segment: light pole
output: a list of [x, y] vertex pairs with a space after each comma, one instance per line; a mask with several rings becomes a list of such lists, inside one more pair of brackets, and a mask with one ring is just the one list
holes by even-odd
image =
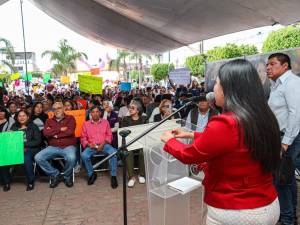
[[22, 4], [23, 6], [23, 0], [20, 0], [21, 17], [22, 23], [23, 40], [24, 51], [25, 65], [25, 70], [26, 78], [25, 85], [27, 90], [27, 94], [29, 97], [29, 82], [28, 78], [27, 63], [26, 46], [25, 37], [24, 24], [23, 13], [23, 9]]

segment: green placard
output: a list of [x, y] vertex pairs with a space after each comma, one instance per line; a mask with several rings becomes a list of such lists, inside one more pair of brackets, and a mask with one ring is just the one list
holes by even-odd
[[43, 81], [45, 84], [48, 83], [48, 82], [51, 78], [51, 74], [49, 73], [45, 73], [43, 77]]
[[78, 75], [78, 77], [79, 87], [80, 91], [93, 94], [102, 94], [102, 77], [90, 76], [82, 75]]
[[22, 131], [16, 131], [14, 132], [4, 132], [0, 133], [0, 166], [14, 165], [19, 164], [24, 164], [24, 132]]
[[23, 75], [23, 79], [26, 80], [27, 80], [28, 77], [28, 81], [31, 81], [32, 79], [32, 74], [30, 73], [28, 73], [26, 77], [26, 74]]
[[3, 87], [3, 84], [0, 80], [0, 87]]

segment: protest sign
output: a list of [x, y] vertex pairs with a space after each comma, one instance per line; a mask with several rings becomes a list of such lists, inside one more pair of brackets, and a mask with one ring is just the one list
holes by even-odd
[[0, 87], [3, 87], [3, 84], [0, 80]]
[[70, 82], [70, 77], [68, 76], [61, 76], [60, 78], [60, 82], [63, 84], [69, 84]]
[[[83, 108], [82, 110], [77, 110], [67, 111], [63, 112], [67, 115], [70, 115], [74, 117], [76, 121], [75, 135], [76, 137], [80, 137], [81, 133], [81, 131], [83, 124], [85, 121], [86, 116], [86, 112]], [[48, 112], [48, 118], [51, 119], [54, 117], [54, 113], [52, 112]]]
[[19, 164], [24, 164], [24, 132], [22, 131], [16, 131], [14, 132], [4, 132], [0, 133], [0, 166], [14, 165]]
[[65, 111], [66, 116], [67, 115], [70, 115], [74, 117], [76, 121], [76, 125], [75, 134], [76, 137], [80, 137], [83, 124], [85, 121], [86, 115], [86, 111], [84, 110], [74, 110], [70, 111]]
[[16, 80], [20, 78], [20, 73], [15, 73], [11, 74], [11, 78], [10, 76], [11, 80]]
[[100, 69], [98, 68], [92, 68], [90, 71], [91, 75], [99, 75], [100, 73]]
[[43, 83], [48, 83], [48, 82], [51, 78], [51, 74], [49, 73], [45, 73], [43, 77]]
[[94, 94], [102, 94], [102, 86], [103, 80], [102, 82], [102, 77], [90, 76], [80, 75], [78, 76], [79, 88], [81, 92], [84, 92]]
[[129, 82], [121, 82], [120, 86], [120, 90], [123, 91], [130, 91], [131, 89], [131, 83]]
[[26, 80], [31, 81], [32, 79], [32, 74], [31, 73], [27, 73], [27, 77], [25, 73], [22, 77], [24, 79], [22, 80], [28, 81]]
[[190, 84], [191, 80], [191, 73], [189, 69], [185, 68], [179, 68], [181, 69], [176, 69], [169, 72], [169, 79], [170, 79], [172, 83], [179, 85], [185, 85]]

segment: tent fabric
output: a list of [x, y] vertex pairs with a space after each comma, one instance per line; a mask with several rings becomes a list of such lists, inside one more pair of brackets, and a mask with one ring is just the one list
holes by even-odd
[[104, 44], [107, 43], [119, 48], [123, 48], [133, 51], [148, 53], [158, 53], [184, 46], [195, 42], [230, 33], [273, 24], [278, 23], [286, 25], [300, 21], [300, 0], [254, 0], [250, 1], [242, 0], [62, 0], [29, 0], [33, 3], [47, 14], [71, 29], [89, 38], [100, 42]]

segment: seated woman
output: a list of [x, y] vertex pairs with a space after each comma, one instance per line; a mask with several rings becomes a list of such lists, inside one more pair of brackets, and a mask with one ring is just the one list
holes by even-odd
[[[165, 100], [162, 100], [159, 106], [159, 112], [161, 113], [154, 115], [154, 122], [158, 122], [164, 119], [172, 113], [172, 101], [167, 99], [163, 99]], [[175, 114], [174, 116], [169, 119], [176, 119], [180, 117], [178, 114]]]
[[[26, 191], [30, 191], [34, 189], [34, 180], [33, 159], [34, 155], [39, 151], [41, 142], [41, 134], [38, 127], [33, 123], [29, 121], [28, 115], [25, 110], [21, 110], [17, 112], [15, 117], [16, 121], [11, 127], [11, 131], [24, 131], [24, 168], [26, 175], [27, 183], [27, 187]], [[5, 184], [3, 190], [6, 191], [10, 190], [10, 178], [9, 167], [6, 167], [2, 174]]]
[[76, 108], [76, 106], [74, 102], [70, 100], [65, 100], [63, 104], [64, 106], [64, 110], [67, 111], [75, 110]]
[[[140, 102], [135, 100], [132, 100], [129, 106], [129, 112], [130, 116], [128, 116], [124, 117], [120, 124], [120, 127], [125, 127], [138, 125], [142, 124], [146, 124], [148, 122], [146, 116], [142, 116], [143, 110], [142, 106]], [[133, 151], [130, 151], [128, 156], [126, 160], [126, 164], [129, 178], [128, 187], [133, 187], [135, 183], [136, 180], [134, 176], [134, 156]], [[139, 183], [145, 183], [145, 170], [144, 161], [143, 150], [139, 148], [139, 175], [138, 177]]]
[[[7, 109], [3, 106], [0, 106], [0, 132], [6, 132], [10, 130], [12, 125], [16, 122], [14, 120], [10, 115], [10, 114]], [[0, 169], [0, 180], [3, 184], [3, 191], [8, 191], [10, 188], [11, 187], [7, 184], [9, 183], [5, 178], [4, 174], [9, 173], [9, 168], [4, 166], [1, 166]]]
[[104, 102], [103, 100], [103, 105], [104, 111], [102, 115], [103, 119], [109, 120], [108, 121], [110, 125], [113, 137], [112, 140], [112, 146], [116, 148], [118, 147], [117, 130], [118, 132], [119, 124], [119, 120], [118, 115], [117, 113], [113, 111], [113, 105], [111, 101], [109, 101], [105, 100]]

